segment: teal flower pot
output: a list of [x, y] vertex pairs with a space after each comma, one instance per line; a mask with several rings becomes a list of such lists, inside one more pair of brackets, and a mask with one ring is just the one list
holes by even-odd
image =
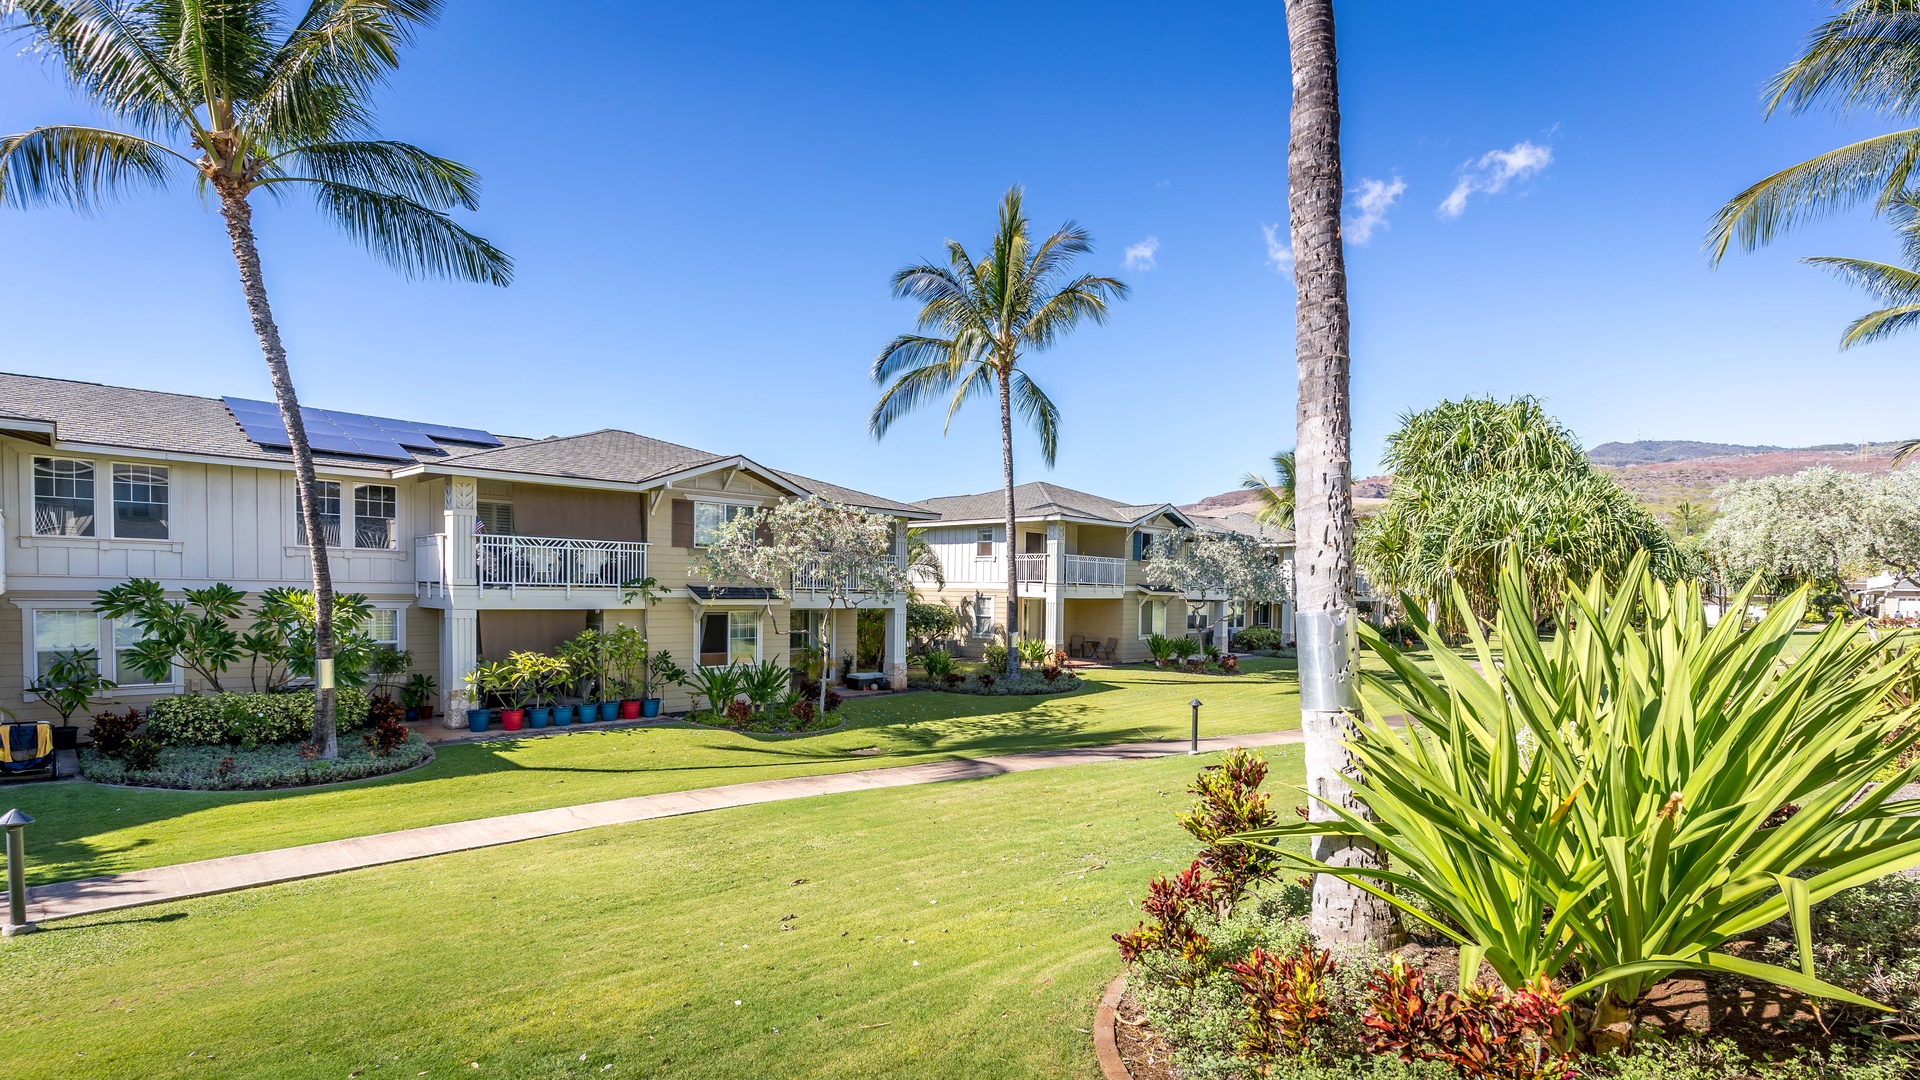
[[488, 729], [491, 713], [489, 709], [481, 708], [479, 709], [468, 709], [466, 713], [468, 726], [471, 732], [484, 732]]
[[553, 710], [547, 707], [528, 709], [529, 723], [532, 728], [539, 729], [546, 727], [551, 720]]
[[555, 726], [569, 726], [574, 715], [574, 706], [557, 706], [554, 710], [553, 719]]
[[641, 699], [641, 715], [646, 718], [654, 718], [659, 716], [663, 700], [656, 698]]
[[620, 702], [605, 702], [598, 705], [598, 719], [603, 722], [613, 721], [617, 719], [620, 707]]

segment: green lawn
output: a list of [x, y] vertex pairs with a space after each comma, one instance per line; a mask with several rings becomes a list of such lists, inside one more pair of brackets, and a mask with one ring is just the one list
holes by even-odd
[[401, 776], [328, 788], [270, 793], [213, 793], [114, 788], [86, 783], [20, 784], [0, 793], [4, 806], [18, 806], [37, 820], [28, 832], [31, 880], [40, 883], [523, 811], [690, 788], [1017, 751], [1182, 737], [1188, 733], [1190, 698], [1203, 700], [1203, 734], [1226, 735], [1296, 727], [1300, 716], [1292, 661], [1253, 660], [1240, 677], [1199, 676], [1135, 667], [1092, 670], [1084, 689], [1059, 696], [1004, 697], [919, 693], [849, 702], [847, 730], [797, 739], [756, 736], [683, 724], [443, 747], [434, 764]]
[[[653, 821], [61, 924], [0, 946], [0, 984], [8, 988], [9, 1030], [0, 1043], [0, 1074], [12, 1078], [142, 1077], [856, 1077], [967, 1078], [1097, 1077], [1088, 1031], [1099, 990], [1121, 968], [1108, 935], [1131, 926], [1148, 876], [1186, 865], [1196, 847], [1171, 819], [1201, 758], [1076, 766], [986, 780], [854, 793]], [[1301, 782], [1299, 747], [1271, 749], [1272, 789]], [[1283, 814], [1295, 797], [1275, 790]]]

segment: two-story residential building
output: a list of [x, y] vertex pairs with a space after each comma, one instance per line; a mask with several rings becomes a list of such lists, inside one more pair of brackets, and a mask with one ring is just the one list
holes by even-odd
[[[1005, 641], [1008, 605], [1017, 603], [1020, 633], [1072, 652], [1075, 644], [1097, 646], [1103, 658], [1110, 643], [1115, 661], [1144, 660], [1147, 641], [1154, 633], [1179, 636], [1188, 619], [1187, 601], [1177, 593], [1147, 584], [1140, 574], [1155, 542], [1178, 527], [1193, 527], [1193, 521], [1171, 504], [1132, 505], [1048, 483], [1037, 482], [1015, 486], [1015, 535], [1006, 537], [1003, 490], [922, 500], [915, 505], [939, 515], [936, 521], [918, 524], [943, 570], [945, 585], [937, 585], [929, 575], [916, 572], [916, 584], [925, 598], [953, 606], [962, 614], [961, 655], [978, 657], [987, 644]], [[1011, 558], [1018, 581], [1018, 596], [1007, 595], [1007, 560]]]
[[[464, 704], [464, 677], [479, 659], [501, 659], [514, 650], [549, 650], [588, 626], [640, 625], [654, 648], [670, 651], [682, 665], [786, 659], [792, 645], [825, 639], [826, 601], [800, 581], [790, 604], [764, 589], [709, 582], [699, 572], [699, 550], [718, 523], [776, 500], [814, 495], [861, 506], [894, 518], [897, 550], [904, 552], [907, 522], [932, 519], [930, 511], [764, 466], [743, 456], [702, 451], [618, 430], [536, 440], [388, 418], [307, 409], [335, 588], [366, 594], [374, 607], [371, 637], [412, 653], [414, 670], [433, 674], [450, 717]], [[106, 676], [121, 683], [105, 704], [138, 704], [198, 687], [180, 670], [167, 684], [145, 685], [120, 656], [140, 630], [99, 616], [90, 607], [99, 589], [133, 577], [155, 578], [172, 592], [222, 581], [247, 591], [310, 584], [308, 557], [286, 437], [271, 403], [202, 397], [0, 373], [0, 594], [14, 609], [0, 617], [0, 698], [20, 716], [46, 715], [24, 690], [57, 652], [93, 647]], [[885, 670], [902, 686], [905, 678], [905, 598], [866, 597], [862, 606], [886, 611]], [[840, 610], [839, 641], [854, 641], [856, 614]], [[652, 602], [628, 586], [649, 576], [660, 589]], [[229, 689], [248, 687], [243, 665], [226, 680]], [[670, 692], [667, 709], [685, 708], [687, 695]]]

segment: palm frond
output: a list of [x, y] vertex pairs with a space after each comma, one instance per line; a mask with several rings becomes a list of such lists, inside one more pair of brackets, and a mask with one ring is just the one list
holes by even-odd
[[1704, 243], [1711, 261], [1718, 264], [1732, 244], [1749, 251], [1764, 245], [1791, 226], [1872, 200], [1878, 212], [1893, 206], [1906, 190], [1920, 156], [1920, 129], [1907, 129], [1852, 143], [1775, 173], [1744, 190], [1718, 212]]
[[114, 0], [7, 0], [0, 8], [0, 20], [26, 31], [28, 52], [43, 52], [58, 60], [70, 80], [105, 111], [128, 120], [145, 133], [183, 129], [200, 132], [195, 110], [202, 103], [168, 61], [169, 42], [156, 33], [150, 22], [134, 18]]
[[132, 135], [92, 127], [50, 126], [0, 138], [0, 205], [31, 206], [58, 203], [87, 214], [137, 184], [155, 188], [165, 187], [175, 160], [192, 164], [170, 149]]
[[513, 260], [486, 240], [465, 230], [444, 213], [399, 195], [313, 177], [282, 177], [269, 180], [264, 184], [311, 184], [318, 208], [369, 250], [409, 277], [440, 277], [505, 286], [512, 280]]
[[1021, 325], [1021, 338], [1034, 350], [1047, 348], [1084, 320], [1103, 325], [1109, 315], [1108, 300], [1125, 299], [1130, 287], [1116, 279], [1091, 275], [1084, 275], [1047, 297]]
[[[885, 386], [869, 417], [869, 431], [876, 439], [884, 436], [893, 423], [931, 399], [944, 394], [965, 373], [964, 359], [953, 352], [950, 343], [927, 338], [904, 336], [895, 340], [875, 363], [874, 375]], [[883, 377], [882, 366], [893, 353], [904, 358]]]
[[952, 394], [943, 428], [943, 435], [949, 431], [954, 418], [966, 401], [986, 393], [992, 389], [997, 372], [989, 365], [975, 362]]
[[1878, 261], [1841, 257], [1808, 257], [1800, 261], [1828, 270], [1845, 281], [1883, 301], [1891, 303], [1907, 303], [1920, 301], [1920, 272]]
[[1920, 303], [1908, 303], [1873, 311], [1850, 323], [1841, 339], [1841, 349], [1883, 340], [1920, 324]]
[[305, 144], [285, 152], [279, 160], [295, 161], [303, 174], [325, 181], [384, 191], [436, 209], [456, 207], [476, 209], [479, 184], [476, 174], [465, 166], [406, 143], [382, 140]]
[[400, 48], [411, 42], [414, 32], [438, 18], [441, 0], [313, 0], [266, 66], [257, 94], [252, 100], [252, 122], [282, 138], [329, 139], [363, 128], [369, 119], [358, 104], [397, 67]]
[[1025, 372], [1015, 370], [1010, 386], [1012, 404], [1016, 413], [1032, 427], [1039, 438], [1043, 461], [1050, 469], [1056, 462], [1060, 416], [1056, 406]]
[[1783, 108], [1800, 113], [1825, 101], [1842, 113], [1865, 109], [1904, 113], [1920, 105], [1920, 9], [1910, 0], [1858, 0], [1816, 28], [1793, 63], [1772, 77], [1767, 84], [1767, 112]]

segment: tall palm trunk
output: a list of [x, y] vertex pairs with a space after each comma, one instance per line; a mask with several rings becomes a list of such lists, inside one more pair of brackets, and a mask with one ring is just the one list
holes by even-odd
[[270, 309], [251, 226], [251, 209], [240, 181], [215, 178], [224, 217], [238, 266], [253, 326], [263, 351], [293, 455], [300, 512], [307, 537], [316, 609], [315, 649], [317, 689], [312, 738], [324, 758], [331, 759], [339, 755], [330, 662], [333, 655], [333, 590], [325, 536], [318, 504], [314, 465], [286, 355]]
[[[1348, 783], [1358, 768], [1342, 744], [1354, 734], [1356, 643], [1354, 628], [1354, 528], [1350, 478], [1349, 321], [1340, 220], [1343, 190], [1333, 0], [1286, 0], [1292, 74], [1291, 133], [1288, 158], [1290, 223], [1297, 297], [1296, 350], [1298, 368], [1296, 554], [1298, 655], [1307, 780], [1311, 794], [1365, 814]], [[1391, 906], [1337, 877], [1316, 875], [1312, 909], [1313, 934], [1323, 943], [1392, 944], [1399, 928]], [[1383, 867], [1383, 854], [1368, 842], [1315, 836], [1312, 856], [1329, 865]], [[1335, 816], [1317, 800], [1310, 803], [1313, 820], [1330, 820]]]
[[1008, 586], [1007, 623], [1008, 636], [1005, 675], [1010, 680], [1017, 679], [1019, 672], [1018, 640], [1020, 597], [1018, 586], [1018, 567], [1014, 540], [1016, 515], [1013, 458], [1013, 442], [1010, 391], [1010, 369], [1004, 365], [998, 372], [998, 389], [1001, 418], [1003, 459], [1005, 548]]

